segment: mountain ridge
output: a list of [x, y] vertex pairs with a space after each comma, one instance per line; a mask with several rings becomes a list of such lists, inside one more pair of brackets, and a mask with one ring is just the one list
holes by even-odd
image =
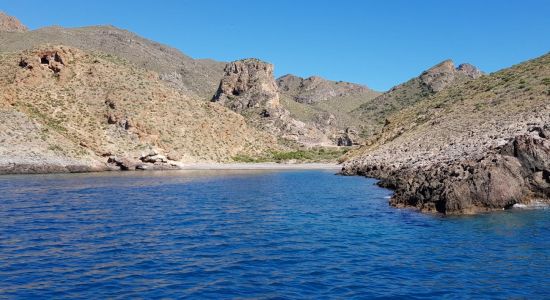
[[351, 112], [356, 118], [360, 119], [363, 124], [362, 135], [366, 137], [371, 137], [377, 135], [387, 121], [387, 117], [393, 113], [407, 107], [411, 106], [425, 98], [435, 94], [447, 87], [456, 84], [483, 76], [483, 73], [473, 66], [469, 64], [461, 64], [456, 68], [452, 60], [448, 59], [441, 62], [433, 66], [422, 72], [417, 76], [403, 83], [396, 85], [386, 92], [372, 99]]

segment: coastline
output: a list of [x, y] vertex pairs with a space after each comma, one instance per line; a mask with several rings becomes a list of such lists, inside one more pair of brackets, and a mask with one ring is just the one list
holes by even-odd
[[18, 164], [0, 165], [0, 176], [5, 175], [45, 174], [89, 173], [106, 172], [129, 172], [152, 171], [196, 170], [336, 170], [340, 171], [342, 166], [335, 163], [277, 163], [273, 162], [269, 163], [229, 163], [201, 162], [185, 163], [175, 162], [169, 165], [143, 164], [144, 168], [127, 170], [116, 168], [109, 168], [108, 166], [88, 165], [69, 165], [47, 164]]
[[516, 204], [528, 206], [546, 204], [550, 203], [549, 193], [550, 189], [550, 150], [546, 129], [536, 128], [525, 134], [515, 136], [503, 145], [453, 160], [442, 157], [433, 157], [424, 165], [420, 155], [415, 155], [413, 163], [403, 166], [396, 165], [392, 155], [383, 159], [375, 160], [368, 157], [354, 159], [343, 164], [342, 175], [358, 175], [378, 179], [379, 186], [393, 190], [394, 194], [388, 204], [398, 208], [414, 208], [424, 213], [440, 213], [446, 215], [465, 215], [510, 209]]

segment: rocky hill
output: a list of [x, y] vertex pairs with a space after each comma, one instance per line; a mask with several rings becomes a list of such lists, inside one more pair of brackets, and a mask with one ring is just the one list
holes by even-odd
[[14, 17], [6, 15], [5, 13], [0, 11], [0, 32], [25, 32], [29, 29]]
[[278, 143], [273, 136], [249, 127], [243, 117], [215, 103], [210, 103], [190, 96], [166, 85], [155, 72], [142, 69], [129, 62], [107, 54], [86, 52], [73, 47], [63, 46], [45, 46], [31, 50], [0, 54], [0, 173], [28, 173], [37, 172], [102, 170], [112, 168], [132, 169], [137, 168], [165, 168], [176, 167], [179, 162], [194, 161], [227, 161], [237, 155], [256, 155], [275, 148]]
[[[424, 89], [424, 94], [410, 93], [412, 100], [404, 96], [399, 98], [410, 105], [404, 109], [385, 113], [387, 120], [381, 134], [372, 138], [368, 145], [349, 155], [350, 160], [346, 162], [343, 170], [344, 174], [360, 174], [383, 179], [381, 184], [397, 190], [390, 204], [397, 206], [412, 206], [422, 210], [451, 214], [468, 213], [507, 208], [516, 203], [527, 203], [538, 200], [547, 201], [550, 197], [550, 53], [541, 57], [495, 73], [449, 85], [450, 80], [439, 80], [441, 76], [430, 76], [429, 72], [390, 91], [387, 95], [411, 86], [416, 90]], [[478, 72], [471, 73], [472, 68], [466, 67], [455, 71], [462, 72], [469, 69], [467, 77], [478, 77]], [[453, 69], [445, 65], [439, 65], [443, 71]]]
[[385, 123], [388, 116], [403, 109], [413, 105], [431, 95], [435, 94], [449, 86], [480, 77], [483, 73], [470, 64], [461, 64], [457, 68], [451, 60], [446, 60], [431, 68], [423, 72], [417, 77], [395, 87], [381, 95], [363, 104], [358, 108], [352, 111], [351, 114], [362, 123], [362, 136], [369, 137], [378, 133]]
[[[210, 100], [217, 90], [223, 77], [226, 63], [209, 60], [193, 59], [176, 49], [148, 40], [128, 31], [111, 26], [94, 26], [78, 28], [66, 28], [54, 26], [30, 31], [8, 32], [0, 32], [0, 52], [12, 52], [35, 48], [45, 44], [59, 44], [94, 52], [101, 52], [120, 59], [128, 61], [136, 66], [158, 73], [159, 79], [190, 97]], [[292, 114], [284, 118], [289, 121], [275, 126], [269, 125], [265, 127], [271, 133], [278, 131], [282, 127], [288, 128], [278, 135], [308, 145], [336, 145], [341, 135], [349, 142], [356, 131], [352, 129], [355, 118], [351, 118], [346, 114], [376, 93], [359, 85], [318, 80], [306, 80], [306, 89], [291, 91], [304, 95], [308, 94], [307, 99], [313, 100], [308, 104], [303, 104], [287, 97], [287, 93], [281, 96], [283, 113]], [[255, 115], [238, 109], [232, 109], [248, 118], [252, 117], [251, 123], [260, 124]], [[277, 83], [273, 81], [275, 93], [277, 93]], [[329, 96], [325, 96], [327, 89], [331, 91]], [[319, 104], [316, 99], [325, 99]], [[268, 123], [282, 123], [273, 121]], [[10, 18], [17, 22], [16, 18]], [[354, 137], [353, 141], [359, 140]]]
[[141, 37], [131, 32], [111, 26], [96, 26], [77, 28], [65, 28], [56, 26], [41, 28], [33, 31], [17, 30], [8, 30], [18, 32], [0, 32], [0, 52], [12, 52], [35, 48], [43, 44], [64, 45], [88, 51], [99, 51], [128, 61], [140, 67], [156, 72], [161, 80], [168, 82], [171, 86], [178, 89], [187, 94], [194, 94], [205, 100], [210, 99], [216, 90], [223, 73], [225, 63], [208, 60], [193, 59], [176, 49]]
[[289, 112], [280, 102], [278, 89], [273, 74], [273, 65], [256, 59], [245, 59], [229, 63], [225, 68], [225, 72], [218, 89], [212, 100], [222, 104], [234, 111], [241, 114], [255, 127], [286, 140], [291, 141], [303, 146], [322, 146], [333, 145], [330, 132], [326, 131], [326, 127], [318, 126], [300, 121], [291, 117]]
[[[363, 104], [367, 103], [381, 93], [372, 90], [365, 86], [347, 82], [326, 80], [320, 77], [313, 76], [306, 79], [288, 74], [277, 79], [277, 83], [279, 90], [282, 105], [289, 110], [291, 116], [301, 121], [318, 124], [320, 126], [330, 126], [336, 130], [341, 132], [350, 131], [357, 131], [362, 124], [360, 120], [353, 116], [352, 112]], [[358, 136], [354, 138], [354, 143], [359, 141]]]
[[352, 95], [371, 96], [376, 95], [377, 93], [365, 86], [341, 81], [332, 81], [316, 76], [312, 76], [304, 79], [300, 77], [288, 74], [281, 77], [276, 80], [280, 93], [300, 103], [312, 104], [330, 100], [338, 97], [341, 98]]

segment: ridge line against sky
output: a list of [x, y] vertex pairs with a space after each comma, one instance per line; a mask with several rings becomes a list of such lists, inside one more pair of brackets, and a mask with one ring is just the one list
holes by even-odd
[[281, 76], [289, 73], [304, 77], [316, 75], [331, 79], [364, 84], [381, 92], [418, 75], [422, 71], [446, 59], [453, 59], [457, 65], [466, 62], [477, 66], [485, 72], [493, 72], [544, 54], [550, 50], [550, 18], [546, 15], [550, 10], [550, 0], [500, 1], [492, 0], [478, 1], [468, 0], [451, 2], [430, 0], [418, 1], [292, 1], [288, 0], [270, 1], [156, 1], [154, 6], [148, 1], [105, 1], [77, 2], [65, 0], [57, 0], [54, 7], [60, 10], [56, 13], [44, 13], [43, 1], [32, 0], [0, 1], [0, 10], [16, 17], [31, 29], [54, 25], [69, 27], [109, 24], [128, 30], [152, 40], [174, 47], [195, 58], [209, 58], [222, 61], [229, 61], [249, 57], [255, 57], [274, 64], [276, 76]]

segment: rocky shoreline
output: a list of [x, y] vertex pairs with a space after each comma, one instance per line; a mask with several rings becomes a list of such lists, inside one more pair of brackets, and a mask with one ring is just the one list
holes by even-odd
[[491, 149], [485, 153], [456, 160], [433, 160], [432, 165], [397, 167], [391, 161], [374, 164], [365, 161], [353, 160], [344, 164], [341, 174], [366, 176], [380, 179], [379, 185], [396, 191], [389, 204], [396, 207], [411, 207], [427, 213], [440, 213], [448, 215], [469, 214], [507, 209], [517, 204], [529, 204], [534, 201], [550, 203], [550, 126], [531, 127], [528, 134], [516, 136], [505, 144]]

